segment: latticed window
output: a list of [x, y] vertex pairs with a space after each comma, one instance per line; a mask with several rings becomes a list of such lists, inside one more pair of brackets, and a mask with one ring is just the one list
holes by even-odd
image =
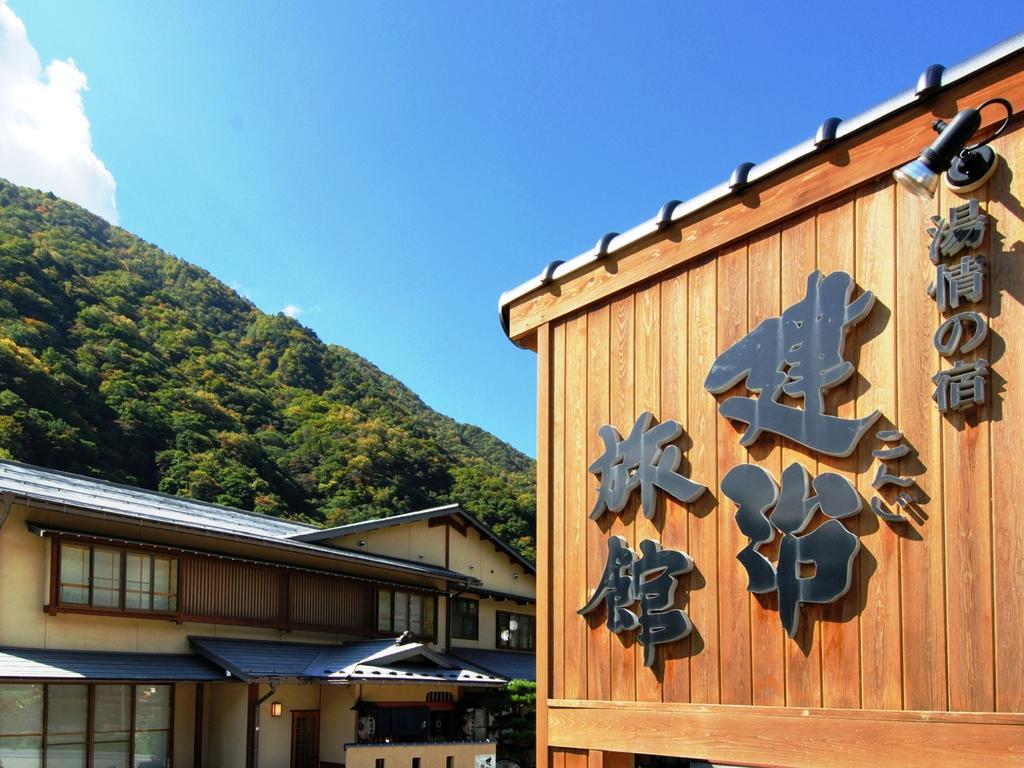
[[122, 609], [132, 611], [176, 611], [178, 607], [178, 561], [174, 558], [127, 550], [93, 546], [62, 541], [60, 546], [58, 599], [62, 605], [77, 605], [108, 609]]
[[377, 628], [378, 632], [399, 634], [409, 630], [416, 637], [427, 639], [435, 639], [435, 626], [436, 598], [430, 595], [380, 588], [378, 592], [378, 609]]
[[497, 633], [496, 646], [503, 649], [528, 650], [535, 650], [535, 618], [530, 615], [497, 611], [496, 626]]
[[479, 626], [479, 601], [465, 598], [454, 598], [452, 605], [452, 628], [451, 633], [453, 638], [474, 640], [478, 640]]

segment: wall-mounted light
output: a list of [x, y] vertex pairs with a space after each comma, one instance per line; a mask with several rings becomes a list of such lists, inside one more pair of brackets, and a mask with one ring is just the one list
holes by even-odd
[[367, 542], [366, 540], [359, 540], [358, 542], [358, 546], [362, 547], [366, 546]]
[[270, 713], [272, 717], [281, 717], [283, 713], [283, 704], [280, 702], [271, 702]]
[[[1005, 99], [995, 97], [985, 102], [976, 109], [963, 109], [948, 123], [937, 119], [933, 124], [933, 128], [939, 135], [931, 145], [923, 150], [918, 158], [897, 169], [892, 175], [898, 182], [916, 195], [929, 198], [934, 196], [941, 175], [945, 173], [947, 186], [955, 192], [966, 193], [973, 191], [988, 181], [997, 168], [998, 156], [987, 144], [1005, 130], [1013, 111], [1012, 105]], [[984, 141], [969, 147], [967, 143], [979, 128], [981, 124], [981, 110], [990, 105], [1000, 105], [1006, 110], [1007, 116], [995, 133]]]

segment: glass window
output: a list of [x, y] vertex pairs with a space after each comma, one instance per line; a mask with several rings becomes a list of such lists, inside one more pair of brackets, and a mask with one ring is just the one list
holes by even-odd
[[91, 605], [95, 607], [147, 611], [177, 611], [178, 560], [172, 558], [122, 550], [87, 546], [62, 542], [60, 546], [60, 583], [59, 602], [64, 604]]
[[[5, 768], [43, 768], [44, 741], [47, 768], [148, 768], [168, 768], [172, 732], [172, 688], [168, 685], [53, 684], [49, 685], [0, 684], [0, 764]], [[91, 761], [87, 759], [90, 740], [90, 689], [92, 693]]]
[[177, 560], [157, 556], [153, 556], [153, 610], [162, 611], [170, 611], [177, 610], [177, 598], [176, 594], [177, 580]]
[[90, 562], [90, 547], [60, 543], [60, 602], [67, 603], [89, 605], [89, 590], [91, 573]]
[[461, 639], [478, 640], [479, 624], [479, 601], [465, 598], [454, 598], [452, 606], [452, 637]]
[[136, 685], [135, 701], [134, 768], [150, 768], [168, 765], [171, 720], [171, 688], [167, 685]]
[[42, 764], [43, 702], [43, 684], [0, 684], [0, 763], [6, 768], [40, 768]]
[[129, 552], [126, 558], [125, 603], [127, 608], [137, 610], [151, 610], [151, 605], [150, 601], [152, 588], [151, 574], [152, 568], [152, 557], [144, 554]]
[[47, 768], [85, 768], [86, 764], [88, 721], [88, 685], [52, 685], [48, 687], [46, 734], [47, 758]]
[[92, 578], [92, 605], [99, 607], [112, 607], [119, 608], [121, 604], [121, 551], [96, 548], [93, 551]]
[[399, 633], [409, 630], [409, 594], [404, 592], [394, 592], [394, 632]]
[[378, 609], [377, 628], [378, 632], [399, 634], [405, 631], [410, 631], [416, 636], [433, 639], [435, 632], [435, 620], [436, 600], [433, 596], [407, 592], [378, 589]]
[[95, 690], [93, 748], [93, 764], [105, 768], [128, 768], [130, 751], [132, 692], [133, 685], [96, 685]]
[[533, 616], [524, 614], [510, 613], [497, 611], [497, 631], [496, 646], [503, 649], [534, 650], [535, 644], [535, 620]]
[[422, 623], [420, 628], [413, 627], [414, 633], [425, 638], [431, 638], [435, 636], [434, 625], [434, 619], [436, 600], [433, 596], [422, 596]]
[[391, 590], [380, 589], [378, 592], [378, 623], [377, 627], [379, 632], [391, 632], [392, 628], [392, 621], [391, 617], [392, 609]]

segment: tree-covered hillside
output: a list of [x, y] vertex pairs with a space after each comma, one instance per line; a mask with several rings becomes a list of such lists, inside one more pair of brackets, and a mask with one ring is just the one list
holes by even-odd
[[460, 424], [430, 409], [403, 384], [344, 347], [324, 344], [313, 332], [284, 315], [269, 316], [202, 269], [186, 263], [66, 201], [0, 180], [0, 456], [271, 514], [331, 524], [406, 512], [456, 500], [532, 559], [535, 512], [532, 460], [478, 427]]

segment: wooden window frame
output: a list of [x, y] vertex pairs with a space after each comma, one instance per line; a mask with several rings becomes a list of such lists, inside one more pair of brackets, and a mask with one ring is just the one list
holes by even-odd
[[[452, 639], [479, 641], [480, 629], [480, 600], [462, 596], [452, 597], [452, 612], [451, 610], [452, 622], [451, 635]], [[456, 634], [455, 618], [457, 614], [456, 604], [460, 602], [475, 605], [475, 611], [473, 615], [474, 620], [474, 630], [471, 636]]]
[[[438, 636], [438, 595], [414, 589], [378, 586], [374, 593], [374, 618], [373, 625], [375, 637], [387, 637], [394, 636], [395, 631], [395, 593], [403, 593], [409, 595], [419, 595], [424, 599], [432, 599], [433, 607], [432, 634], [428, 635], [412, 633], [417, 640], [425, 642], [436, 643]], [[381, 592], [391, 592], [389, 630], [380, 630], [380, 618], [379, 613]]]
[[[501, 650], [521, 651], [525, 652], [536, 653], [536, 638], [537, 623], [535, 615], [506, 611], [497, 610], [495, 618], [495, 648]], [[501, 618], [503, 615], [509, 617], [524, 618], [529, 620], [532, 626], [532, 641], [529, 648], [520, 646], [516, 647], [504, 644], [501, 638]]]
[[[182, 615], [182, 575], [181, 558], [130, 546], [100, 544], [59, 536], [51, 536], [51, 584], [49, 604], [43, 610], [52, 615], [58, 613], [75, 613], [110, 616], [124, 616], [136, 618], [151, 618], [176, 620], [180, 622]], [[164, 610], [126, 607], [127, 557], [129, 552], [149, 558], [150, 579], [149, 586], [149, 605], [153, 606], [155, 562], [158, 558], [174, 562], [175, 608]], [[75, 547], [87, 548], [89, 552], [89, 565], [88, 604], [61, 601], [62, 575], [62, 549], [66, 544]], [[93, 606], [93, 585], [95, 569], [95, 552], [96, 548], [118, 552], [120, 556], [120, 569], [119, 606]]]

